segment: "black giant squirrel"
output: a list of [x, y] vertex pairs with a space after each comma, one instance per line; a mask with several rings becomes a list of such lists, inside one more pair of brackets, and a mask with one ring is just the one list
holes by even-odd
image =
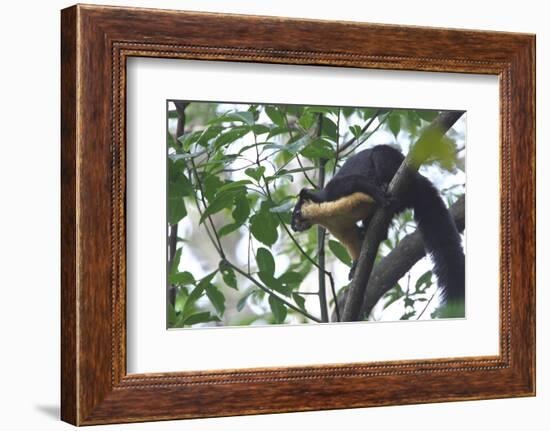
[[374, 212], [378, 206], [389, 206], [395, 216], [409, 207], [413, 209], [416, 222], [424, 240], [425, 246], [431, 256], [443, 302], [463, 304], [465, 295], [465, 259], [460, 236], [453, 219], [435, 186], [425, 177], [417, 172], [413, 172], [411, 185], [403, 196], [391, 197], [385, 191], [404, 159], [400, 151], [388, 145], [378, 145], [357, 153], [348, 159], [322, 190], [302, 189], [292, 215], [292, 227], [294, 231], [303, 231], [315, 224], [323, 226], [346, 247], [354, 262], [350, 274], [352, 278], [365, 233]]

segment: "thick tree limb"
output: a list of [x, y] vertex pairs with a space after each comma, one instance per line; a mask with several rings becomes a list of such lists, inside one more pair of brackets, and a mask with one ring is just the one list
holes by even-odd
[[[388, 228], [393, 216], [392, 208], [386, 207], [380, 207], [375, 213], [369, 225], [358, 261], [354, 278], [350, 287], [342, 318], [343, 321], [355, 321], [360, 320], [361, 310], [379, 246], [386, 236]], [[388, 193], [397, 198], [406, 192], [412, 176], [431, 153], [431, 147], [435, 141], [440, 140], [444, 135], [462, 115], [464, 111], [449, 111], [441, 114], [425, 129], [418, 140], [411, 149], [393, 178], [388, 188]]]
[[[368, 287], [361, 310], [361, 316], [368, 316], [383, 295], [387, 292], [409, 271], [412, 266], [426, 255], [423, 239], [419, 230], [403, 238], [395, 248], [377, 264], [373, 270], [370, 278]], [[460, 234], [464, 230], [465, 224], [465, 200], [463, 195], [450, 207], [450, 211]]]
[[[374, 307], [383, 296], [396, 285], [399, 280], [421, 259], [426, 255], [423, 238], [418, 230], [403, 238], [396, 247], [377, 264], [374, 268], [371, 275], [368, 288], [363, 303], [360, 316], [365, 317], [369, 315]], [[462, 195], [449, 209], [459, 232], [463, 232], [465, 225], [465, 199]], [[337, 303], [342, 307], [345, 303], [347, 294], [339, 295]]]
[[[370, 279], [368, 288], [363, 303], [360, 316], [365, 317], [369, 315], [374, 307], [383, 296], [396, 285], [396, 284], [412, 267], [415, 264], [426, 255], [424, 244], [421, 234], [418, 230], [403, 238], [395, 248], [376, 265], [373, 270]], [[465, 199], [462, 195], [449, 209], [459, 232], [463, 232], [465, 225]], [[343, 307], [347, 297], [347, 293], [338, 296], [338, 304]], [[335, 315], [333, 311], [333, 320]]]

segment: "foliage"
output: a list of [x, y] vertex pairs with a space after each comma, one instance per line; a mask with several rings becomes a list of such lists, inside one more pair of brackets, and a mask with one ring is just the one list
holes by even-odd
[[[326, 234], [324, 243], [319, 246], [316, 228], [294, 235], [289, 226], [296, 197], [302, 187], [320, 186], [320, 175], [329, 179], [349, 156], [383, 139], [405, 152], [424, 127], [438, 115], [437, 111], [309, 106], [242, 104], [237, 105], [199, 102], [186, 104], [185, 116], [181, 118], [173, 107], [169, 108], [170, 130], [168, 137], [168, 225], [180, 237], [170, 257], [168, 280], [172, 294], [168, 307], [168, 327], [175, 327], [319, 321], [319, 307], [329, 307], [320, 300], [317, 270], [326, 275], [327, 289], [333, 296], [347, 285], [345, 268], [351, 266], [351, 259], [344, 246]], [[436, 287], [431, 271], [424, 271], [413, 280], [409, 272], [405, 289], [398, 285], [384, 296], [382, 313], [398, 304], [402, 307], [401, 319], [416, 318], [423, 312], [421, 307], [430, 302]], [[464, 165], [457, 162], [457, 143], [464, 137], [456, 133], [450, 135], [447, 143], [450, 150], [430, 160], [425, 169], [435, 168], [444, 181]], [[404, 236], [416, 228], [411, 212], [407, 211], [395, 219], [388, 238], [379, 251], [380, 258], [394, 248]], [[455, 180], [445, 194], [451, 202], [462, 194], [464, 187]], [[206, 248], [210, 250], [204, 259], [193, 255], [195, 247]], [[326, 253], [326, 263], [321, 269], [317, 261], [319, 249]], [[176, 138], [173, 134], [178, 120], [185, 132]], [[192, 270], [185, 265], [191, 260], [199, 264]]]

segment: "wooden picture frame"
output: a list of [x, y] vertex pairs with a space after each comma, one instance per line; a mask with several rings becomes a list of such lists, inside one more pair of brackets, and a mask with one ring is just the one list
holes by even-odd
[[[62, 235], [61, 416], [64, 421], [78, 425], [345, 408], [535, 395], [535, 35], [371, 24], [78, 5], [62, 11], [61, 41], [62, 173]], [[500, 94], [501, 213], [500, 224], [500, 355], [494, 356], [235, 370], [144, 374], [126, 374], [125, 189], [125, 135], [126, 59], [133, 56], [308, 65], [324, 65], [380, 69], [490, 74], [499, 76]]]

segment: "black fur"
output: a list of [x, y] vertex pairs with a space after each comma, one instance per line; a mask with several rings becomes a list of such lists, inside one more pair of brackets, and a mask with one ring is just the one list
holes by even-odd
[[[348, 159], [333, 178], [327, 183], [324, 189], [316, 192], [304, 188], [300, 194], [300, 198], [294, 210], [292, 222], [293, 229], [301, 231], [312, 226], [301, 215], [300, 208], [305, 198], [317, 202], [332, 201], [356, 192], [362, 192], [370, 195], [378, 205], [391, 205], [396, 215], [407, 208], [412, 208], [427, 250], [431, 255], [434, 265], [434, 271], [444, 299], [448, 301], [463, 301], [465, 296], [465, 259], [459, 234], [453, 220], [438, 191], [428, 179], [418, 173], [414, 173], [414, 180], [404, 196], [390, 197], [386, 196], [386, 189], [405, 157], [398, 150], [386, 145], [380, 145], [360, 152]], [[364, 227], [368, 226], [369, 220], [363, 220]]]

